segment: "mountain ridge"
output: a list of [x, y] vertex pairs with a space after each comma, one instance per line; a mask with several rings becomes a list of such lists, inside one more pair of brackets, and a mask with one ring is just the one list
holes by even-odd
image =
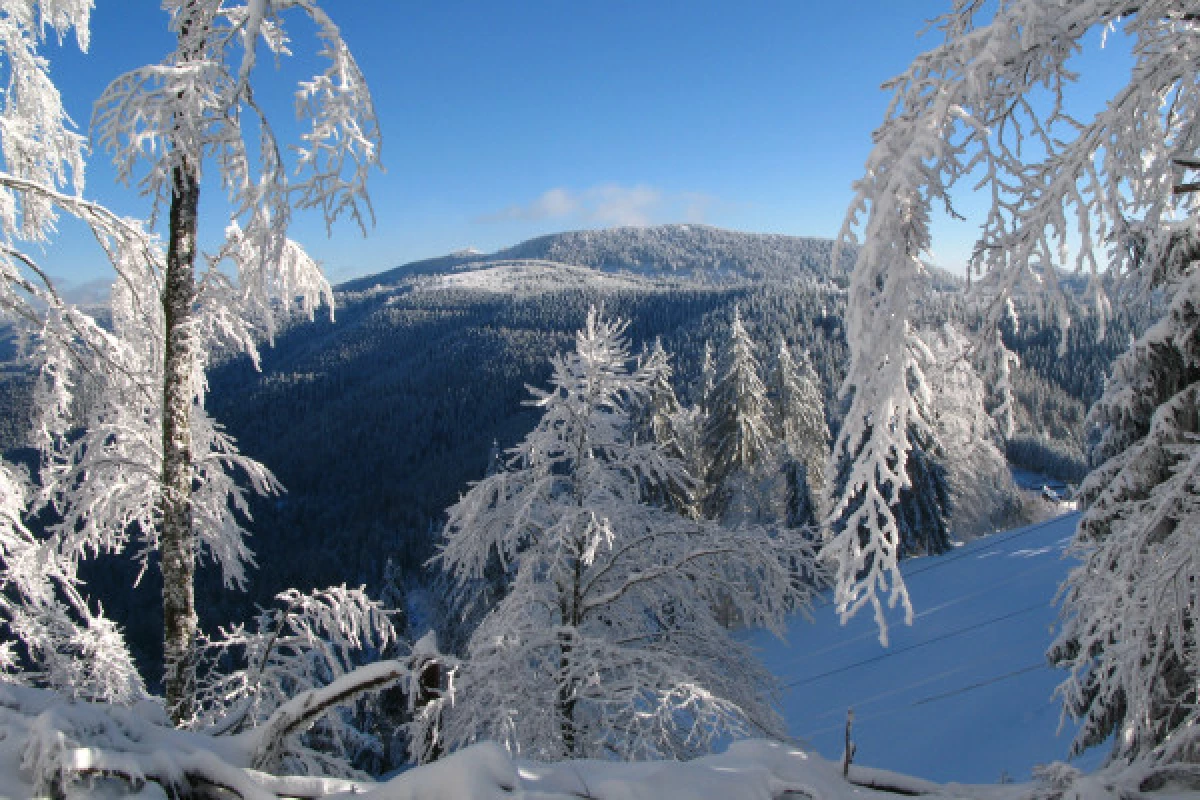
[[748, 233], [695, 224], [669, 224], [649, 227], [621, 227], [561, 232], [536, 237], [489, 254], [460, 251], [447, 255], [414, 261], [376, 274], [347, 281], [336, 288], [343, 292], [361, 292], [377, 287], [397, 286], [414, 278], [478, 270], [499, 262], [528, 261], [555, 262], [574, 267], [583, 267], [606, 273], [632, 274], [650, 278], [677, 280], [705, 285], [732, 285], [745, 282], [789, 282], [803, 277], [844, 284], [853, 263], [853, 252], [845, 252], [836, 267], [832, 264], [833, 239], [766, 233]]

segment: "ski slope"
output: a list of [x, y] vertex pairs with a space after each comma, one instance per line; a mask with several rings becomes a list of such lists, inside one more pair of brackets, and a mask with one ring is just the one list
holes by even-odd
[[[1053, 637], [1056, 593], [1072, 562], [1063, 556], [1079, 518], [1074, 512], [1039, 524], [977, 540], [944, 555], [907, 561], [903, 569], [915, 611], [913, 626], [905, 626], [900, 612], [890, 619], [890, 647], [882, 648], [873, 616], [866, 610], [842, 627], [826, 593], [818, 602], [813, 623], [796, 618], [784, 644], [764, 633], [753, 636], [766, 663], [784, 687], [780, 705], [791, 734], [828, 759], [839, 759], [843, 751], [847, 709], [853, 707], [856, 763], [902, 772], [938, 782], [993, 783], [1004, 780], [1027, 781], [1034, 765], [1065, 759], [1073, 731], [1069, 722], [1058, 736], [1059, 706], [1051, 694], [1064, 675], [1047, 664], [1044, 654]], [[1087, 772], [1102, 763], [1105, 752], [1090, 752], [1071, 763]]]

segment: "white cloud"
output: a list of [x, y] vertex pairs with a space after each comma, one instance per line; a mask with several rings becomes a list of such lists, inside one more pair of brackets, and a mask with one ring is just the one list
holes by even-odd
[[625, 186], [613, 183], [606, 183], [582, 190], [574, 190], [558, 187], [550, 189], [528, 204], [510, 206], [498, 212], [477, 217], [476, 222], [531, 221], [572, 219], [583, 223], [610, 226], [644, 226], [666, 221], [703, 222], [706, 213], [716, 200], [710, 196], [694, 192], [668, 193], [644, 184]]
[[589, 190], [582, 195], [586, 221], [607, 225], [632, 226], [648, 226], [663, 202], [663, 194], [656, 189], [643, 185], [631, 187], [623, 187], [613, 184], [606, 184]]

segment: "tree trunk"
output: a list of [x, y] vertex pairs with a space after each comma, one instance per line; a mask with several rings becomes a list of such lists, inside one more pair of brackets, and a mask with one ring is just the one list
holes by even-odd
[[160, 552], [163, 581], [165, 700], [172, 721], [177, 725], [191, 718], [194, 711], [196, 617], [194, 599], [196, 544], [193, 528], [191, 411], [194, 399], [192, 382], [195, 359], [192, 311], [195, 293], [194, 261], [196, 256], [197, 216], [200, 189], [196, 169], [185, 161], [174, 169], [169, 222], [169, 238], [165, 283], [162, 299], [165, 323], [165, 356], [163, 380], [161, 520]]

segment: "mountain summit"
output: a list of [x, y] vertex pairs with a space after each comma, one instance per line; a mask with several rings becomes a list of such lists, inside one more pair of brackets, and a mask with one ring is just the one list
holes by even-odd
[[820, 281], [843, 282], [851, 269], [853, 253], [845, 253], [836, 267], [832, 264], [833, 241], [829, 239], [737, 232], [702, 225], [673, 224], [650, 227], [627, 227], [566, 232], [537, 237], [489, 255], [460, 251], [449, 255], [413, 262], [376, 275], [350, 281], [337, 288], [351, 292], [398, 284], [413, 277], [472, 271], [493, 267], [498, 262], [529, 261], [550, 262], [600, 271], [711, 285], [724, 285], [748, 282], [789, 282], [805, 278]]

